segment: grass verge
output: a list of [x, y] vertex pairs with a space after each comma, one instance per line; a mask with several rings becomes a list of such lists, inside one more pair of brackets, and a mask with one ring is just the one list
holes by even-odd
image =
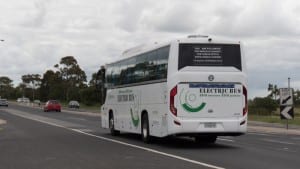
[[[280, 115], [279, 108], [277, 111], [270, 115], [265, 115], [253, 114], [249, 114], [248, 116], [248, 120], [253, 121], [258, 121], [262, 122], [273, 123], [286, 124], [286, 120], [282, 119], [280, 119]], [[300, 127], [300, 109], [299, 107], [295, 107], [297, 108], [294, 108], [294, 119], [290, 120], [288, 120], [288, 123], [294, 125], [299, 125]]]

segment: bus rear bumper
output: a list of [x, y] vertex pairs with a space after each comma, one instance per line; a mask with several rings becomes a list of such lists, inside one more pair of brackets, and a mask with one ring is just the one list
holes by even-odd
[[169, 121], [171, 123], [168, 132], [169, 135], [196, 135], [194, 134], [200, 135], [198, 134], [209, 135], [230, 136], [236, 136], [244, 134], [247, 132], [247, 119], [248, 118], [244, 117], [243, 118], [227, 119], [208, 119], [210, 118], [204, 119], [186, 119], [180, 118]]

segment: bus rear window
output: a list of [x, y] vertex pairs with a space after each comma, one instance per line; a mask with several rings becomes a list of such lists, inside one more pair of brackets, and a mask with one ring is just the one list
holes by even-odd
[[179, 44], [179, 55], [178, 70], [179, 70], [187, 66], [215, 66], [234, 67], [240, 70], [242, 70], [241, 65], [241, 56], [240, 45], [236, 44]]

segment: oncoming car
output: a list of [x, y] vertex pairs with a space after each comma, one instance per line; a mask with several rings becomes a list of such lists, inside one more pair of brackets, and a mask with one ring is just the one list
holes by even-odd
[[47, 101], [44, 107], [44, 112], [52, 111], [61, 112], [61, 107], [60, 103], [56, 100], [50, 100], [48, 101]]

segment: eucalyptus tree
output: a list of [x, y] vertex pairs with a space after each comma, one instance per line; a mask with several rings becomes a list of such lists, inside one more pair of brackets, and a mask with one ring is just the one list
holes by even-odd
[[0, 79], [0, 97], [7, 98], [11, 97], [10, 96], [13, 91], [13, 86], [12, 82], [13, 82], [9, 77], [5, 76], [1, 76]]
[[274, 98], [274, 100], [276, 100], [278, 95], [279, 95], [279, 90], [277, 86], [278, 85], [270, 84], [269, 82], [268, 87], [268, 89], [267, 89], [270, 93], [268, 96], [272, 98]]
[[87, 87], [86, 82], [87, 81], [86, 78], [87, 78], [85, 73], [80, 67], [76, 59], [72, 56], [68, 56], [61, 58], [60, 62], [53, 67], [57, 68], [60, 73], [60, 74], [63, 84], [65, 99], [67, 100], [79, 98], [79, 90], [83, 88]]
[[25, 84], [27, 88], [31, 89], [32, 93], [32, 100], [36, 99], [35, 98], [35, 93], [36, 89], [40, 87], [41, 81], [41, 76], [38, 74], [26, 74], [28, 75], [23, 75], [21, 78], [23, 82], [23, 84]]
[[60, 74], [61, 73], [57, 71], [55, 72], [52, 70], [47, 70], [43, 75], [43, 77], [41, 81], [40, 93], [41, 97], [42, 100], [45, 101], [49, 99], [57, 99], [59, 100], [64, 98], [63, 92], [64, 90], [62, 84], [62, 80]]

